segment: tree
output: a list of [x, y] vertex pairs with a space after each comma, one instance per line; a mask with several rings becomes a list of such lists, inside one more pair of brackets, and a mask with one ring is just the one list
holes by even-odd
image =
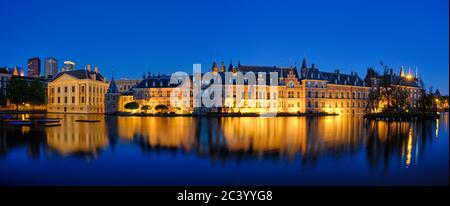
[[405, 112], [408, 108], [409, 110], [408, 98], [409, 94], [408, 90], [401, 87], [394, 87], [393, 89], [392, 87], [393, 104], [393, 108], [395, 112]]
[[166, 105], [158, 105], [154, 108], [160, 112], [162, 112], [169, 109], [168, 108]]
[[145, 105], [141, 107], [141, 110], [145, 111], [146, 113], [148, 109], [149, 111], [151, 108], [151, 106], [147, 105]]
[[27, 90], [29, 94], [28, 93], [29, 102], [33, 105], [41, 105], [46, 103], [45, 88], [43, 84], [38, 80], [35, 80], [31, 82], [29, 87]]
[[376, 111], [376, 110], [378, 107], [381, 96], [380, 95], [380, 89], [378, 86], [377, 88], [371, 89], [369, 92], [369, 113]]
[[15, 78], [11, 79], [7, 88], [7, 97], [10, 99], [11, 103], [16, 104], [16, 109], [19, 110], [19, 104], [22, 104], [29, 101], [29, 98], [28, 85], [26, 81], [21, 79]]
[[138, 109], [140, 105], [136, 102], [130, 102], [124, 105], [125, 110], [126, 109], [133, 110]]

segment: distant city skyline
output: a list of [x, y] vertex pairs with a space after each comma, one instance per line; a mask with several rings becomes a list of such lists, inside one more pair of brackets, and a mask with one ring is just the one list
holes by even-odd
[[[5, 0], [0, 3], [0, 28], [5, 31], [0, 34], [0, 43], [4, 49], [0, 50], [0, 66], [27, 68], [27, 59], [37, 56], [42, 60], [48, 57], [54, 57], [61, 63], [57, 66], [60, 72], [63, 61], [72, 60], [80, 70], [86, 65], [98, 66], [101, 73], [110, 79], [113, 71], [115, 77], [141, 78], [143, 73], [152, 72], [171, 73], [177, 71], [191, 72], [193, 63], [202, 63], [202, 71], [208, 71], [214, 59], [225, 62], [228, 67], [231, 59], [235, 65], [238, 61], [246, 65], [260, 65], [299, 66], [303, 57], [321, 69], [331, 71], [338, 69], [347, 73], [356, 72], [362, 77], [370, 66], [382, 71], [378, 62], [382, 61], [397, 72], [403, 65], [407, 73], [410, 66], [414, 73], [416, 66], [427, 87], [431, 86], [448, 95], [448, 73], [449, 69], [448, 50], [448, 0], [424, 1], [380, 1], [374, 2], [344, 1], [340, 2], [322, 1], [317, 2], [269, 1], [264, 3], [231, 1], [157, 2], [86, 2], [82, 3], [49, 1], [41, 2], [28, 2]], [[28, 18], [33, 18], [33, 23], [27, 22]], [[49, 9], [55, 12], [42, 12]]]

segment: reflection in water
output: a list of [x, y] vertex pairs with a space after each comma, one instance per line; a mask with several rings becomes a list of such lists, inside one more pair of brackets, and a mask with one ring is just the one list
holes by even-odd
[[[126, 117], [87, 115], [49, 115], [49, 117], [61, 118], [62, 127], [48, 127], [36, 126], [28, 127], [0, 126], [0, 155], [5, 156], [15, 148], [26, 147], [30, 157], [37, 158], [41, 157], [41, 146], [62, 156], [81, 155], [94, 157], [108, 154], [99, 152], [108, 148], [114, 149], [118, 143], [125, 144], [134, 144], [144, 151], [180, 151], [201, 156], [207, 156], [213, 161], [217, 160], [266, 159], [292, 162], [298, 159], [305, 165], [315, 165], [323, 157], [339, 158], [344, 155], [360, 154], [366, 161], [371, 168], [376, 167], [387, 168], [389, 164], [400, 165], [407, 168], [417, 165], [417, 161], [426, 153], [427, 145], [432, 145], [434, 137], [438, 137], [439, 129], [444, 129], [443, 133], [448, 135], [448, 113], [440, 115], [442, 120], [401, 122], [368, 121], [359, 116], [342, 115], [338, 116], [314, 117], [287, 117], [265, 118], [245, 117], [235, 118], [231, 117], [215, 118], [172, 117]], [[78, 123], [74, 119], [101, 119], [100, 123]]]
[[61, 124], [64, 126], [58, 127], [50, 127], [46, 129], [47, 139], [47, 144], [50, 148], [55, 150], [59, 152], [63, 156], [71, 154], [90, 154], [96, 157], [97, 153], [97, 150], [104, 148], [108, 145], [108, 140], [106, 135], [105, 124], [97, 123], [81, 123], [75, 122], [75, 119], [81, 119], [77, 116], [66, 116], [61, 119]]

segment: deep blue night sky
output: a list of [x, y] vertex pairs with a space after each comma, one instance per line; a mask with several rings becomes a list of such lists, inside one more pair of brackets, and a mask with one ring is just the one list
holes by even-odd
[[169, 73], [180, 70], [191, 72], [193, 63], [201, 63], [204, 71], [210, 69], [213, 59], [225, 60], [227, 67], [231, 58], [236, 65], [238, 60], [243, 64], [288, 66], [296, 62], [300, 65], [302, 57], [306, 56], [309, 63], [316, 63], [320, 70], [331, 71], [337, 68], [345, 72], [356, 71], [360, 76], [364, 76], [368, 66], [374, 66], [380, 69], [379, 62], [383, 61], [397, 71], [401, 65], [419, 68], [419, 72], [427, 87], [433, 86], [448, 95], [449, 78], [449, 53], [448, 0], [398, 1], [383, 0], [371, 1], [237, 1], [225, 0], [193, 1], [187, 2], [170, 0], [149, 2], [130, 0], [120, 2], [112, 1], [45, 1], [0, 0], [0, 66], [12, 67], [16, 65], [26, 68], [27, 58], [37, 56], [43, 59], [49, 56], [57, 58], [62, 66], [63, 61], [69, 59], [77, 62], [77, 68], [82, 68], [86, 64], [98, 65], [101, 72], [110, 77], [113, 68], [115, 78], [126, 77], [140, 77], [146, 71]]

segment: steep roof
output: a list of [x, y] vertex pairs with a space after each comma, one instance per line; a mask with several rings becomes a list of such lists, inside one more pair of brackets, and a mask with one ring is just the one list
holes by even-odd
[[176, 87], [180, 84], [179, 83], [175, 84], [170, 84], [170, 82], [171, 76], [165, 75], [159, 75], [157, 76], [152, 76], [148, 77], [137, 84], [134, 88], [161, 88], [172, 87]]
[[360, 86], [365, 86], [365, 83], [356, 73], [352, 74], [342, 74], [337, 71], [338, 72], [322, 72], [322, 73], [326, 79], [327, 79], [329, 84], [339, 84], [343, 85]]
[[4, 67], [1, 67], [0, 69], [0, 73], [11, 74], [11, 73], [8, 68]]
[[114, 80], [114, 78], [112, 78], [108, 89], [107, 92], [108, 93], [119, 93], [119, 89], [118, 91], [116, 84]]
[[58, 73], [53, 80], [57, 79], [58, 78], [64, 74], [67, 74], [73, 77], [80, 79], [89, 79], [91, 78], [90, 75], [94, 75], [94, 73], [96, 78], [95, 80], [99, 81], [103, 81], [104, 79], [104, 77], [99, 73], [95, 73], [94, 71], [82, 70], [72, 70], [70, 71], [66, 71]]
[[278, 77], [281, 77], [286, 78], [288, 75], [290, 70], [292, 69], [297, 78], [299, 77], [297, 68], [295, 67], [289, 67], [269, 66], [255, 66], [243, 65], [239, 65], [236, 70], [245, 74], [247, 72], [252, 72], [256, 73], [261, 72], [265, 72], [269, 74], [271, 72], [276, 72], [278, 73]]

